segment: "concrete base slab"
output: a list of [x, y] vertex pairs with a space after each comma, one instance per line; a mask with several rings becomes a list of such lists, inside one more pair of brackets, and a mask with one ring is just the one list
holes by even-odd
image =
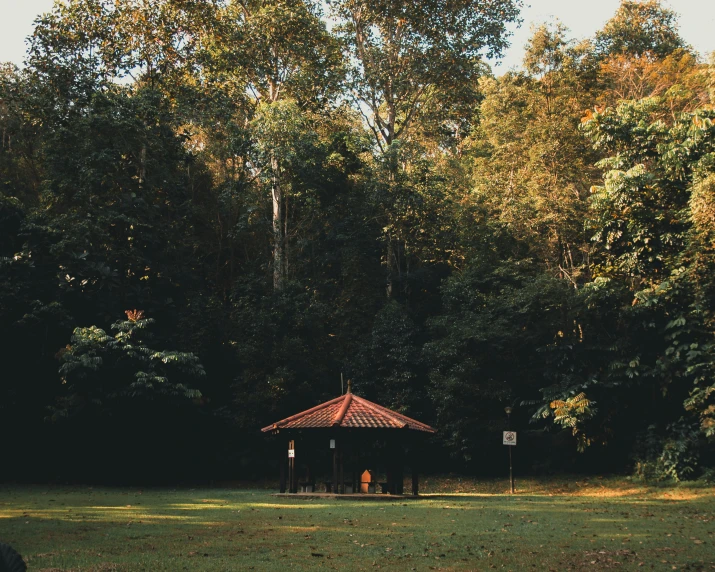
[[298, 499], [338, 499], [336, 500], [386, 501], [416, 499], [420, 498], [419, 496], [409, 495], [376, 494], [366, 493], [339, 494], [331, 493], [311, 492], [309, 493], [300, 492], [298, 493], [274, 493], [270, 495], [274, 497]]

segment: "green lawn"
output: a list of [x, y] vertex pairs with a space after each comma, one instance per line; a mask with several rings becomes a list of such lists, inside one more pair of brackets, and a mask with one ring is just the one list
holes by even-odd
[[366, 502], [314, 499], [276, 499], [269, 491], [238, 488], [190, 489], [129, 489], [74, 487], [0, 486], [0, 541], [8, 542], [22, 553], [31, 570], [126, 571], [335, 569], [348, 570], [388, 569], [393, 570], [602, 570], [606, 569], [715, 570], [715, 489], [698, 485], [650, 488], [617, 479], [557, 479], [518, 481], [519, 495], [504, 495], [504, 482], [433, 479], [426, 481], [423, 499], [385, 502]]

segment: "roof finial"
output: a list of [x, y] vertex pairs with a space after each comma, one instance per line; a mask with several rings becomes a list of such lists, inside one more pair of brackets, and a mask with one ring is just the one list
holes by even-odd
[[352, 393], [351, 387], [352, 385], [352, 381], [350, 380], [348, 380], [347, 385], [347, 393]]

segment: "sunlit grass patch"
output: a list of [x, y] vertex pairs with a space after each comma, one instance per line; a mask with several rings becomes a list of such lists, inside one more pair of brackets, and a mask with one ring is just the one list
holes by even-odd
[[517, 496], [503, 494], [504, 482], [447, 478], [426, 480], [426, 494], [421, 500], [374, 502], [319, 499], [275, 498], [266, 490], [205, 489], [201, 490], [12, 487], [0, 488], [0, 540], [12, 544], [23, 554], [31, 570], [148, 570], [258, 570], [311, 569], [370, 570], [377, 568], [396, 570], [485, 570], [493, 568], [517, 570], [650, 569], [710, 570], [715, 564], [715, 495], [712, 487], [648, 487], [620, 479], [519, 480]]

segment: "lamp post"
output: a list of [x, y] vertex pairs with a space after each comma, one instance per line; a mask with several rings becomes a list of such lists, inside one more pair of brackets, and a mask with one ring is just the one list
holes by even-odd
[[[515, 494], [515, 489], [513, 472], [512, 455], [512, 447], [508, 445], [509, 455], [509, 466], [510, 486], [510, 490], [511, 494]], [[507, 415], [508, 423], [507, 431], [511, 431], [510, 422], [510, 415], [513, 409], [508, 405], [504, 410]]]

